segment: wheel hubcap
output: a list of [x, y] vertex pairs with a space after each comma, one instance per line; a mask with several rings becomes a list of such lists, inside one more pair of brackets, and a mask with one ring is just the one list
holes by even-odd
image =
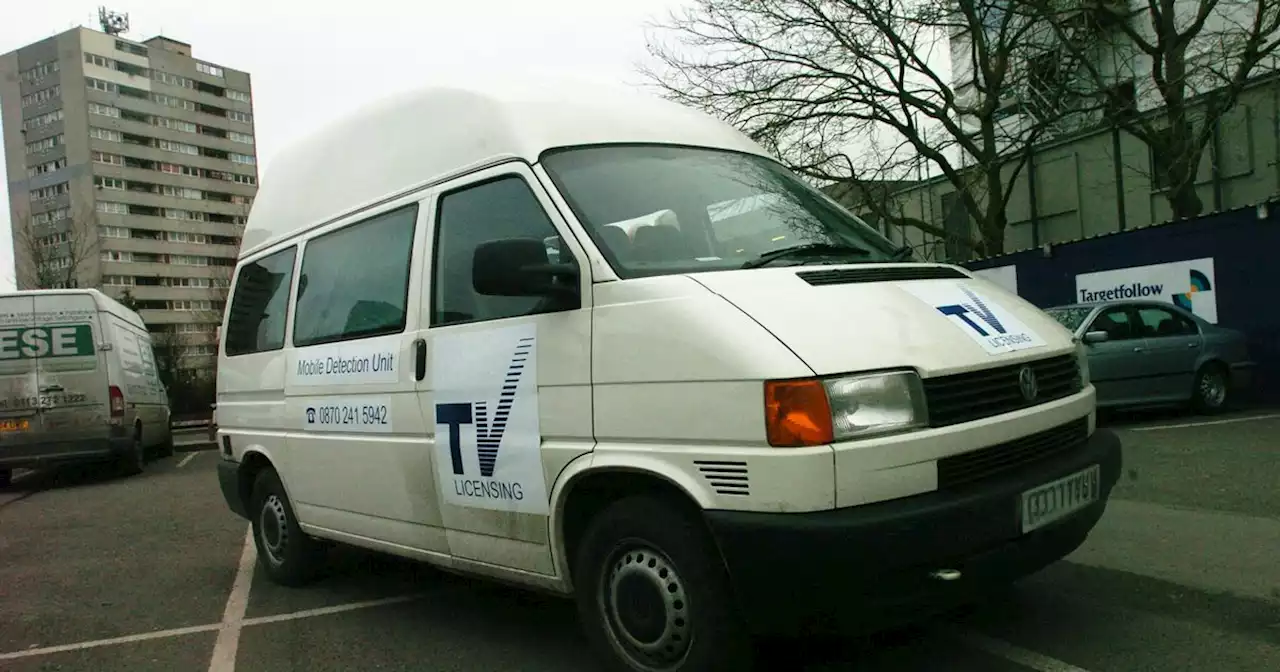
[[1200, 389], [1202, 398], [1209, 406], [1217, 406], [1221, 404], [1225, 398], [1226, 390], [1226, 385], [1223, 376], [1217, 372], [1208, 372], [1201, 378]]
[[286, 513], [282, 502], [278, 496], [270, 494], [264, 502], [260, 515], [259, 535], [262, 546], [271, 561], [275, 564], [282, 564], [284, 557], [284, 552], [288, 539], [288, 533]]
[[691, 641], [690, 604], [683, 583], [672, 564], [664, 555], [645, 545], [630, 544], [619, 548], [611, 557], [607, 571], [602, 578], [599, 597], [607, 622], [608, 630], [616, 646], [638, 667], [651, 670], [673, 669], [687, 655]]

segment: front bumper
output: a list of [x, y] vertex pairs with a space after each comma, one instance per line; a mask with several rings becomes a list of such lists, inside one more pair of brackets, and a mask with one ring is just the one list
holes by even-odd
[[[1078, 548], [1101, 517], [1122, 469], [1121, 444], [1113, 432], [1098, 429], [1086, 442], [1075, 449], [1010, 472], [953, 489], [855, 507], [801, 514], [707, 511], [706, 518], [725, 560], [739, 605], [754, 629], [763, 632], [807, 632], [855, 629], [900, 618], [913, 619], [930, 609], [958, 604], [1045, 567]], [[1099, 501], [1049, 526], [1021, 535], [1019, 509], [1021, 492], [1096, 464], [1102, 468]], [[959, 569], [961, 578], [942, 582], [928, 575], [938, 569]]]

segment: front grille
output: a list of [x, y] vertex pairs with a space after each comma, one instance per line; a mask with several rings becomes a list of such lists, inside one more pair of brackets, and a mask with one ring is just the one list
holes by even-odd
[[942, 266], [895, 266], [889, 267], [854, 268], [798, 272], [797, 276], [811, 285], [816, 286], [918, 280], [941, 279], [962, 279], [970, 277], [955, 269]]
[[[1075, 355], [1065, 355], [1047, 359], [946, 376], [923, 379], [923, 384], [931, 427], [943, 427], [1006, 413], [1069, 396], [1080, 391], [1083, 387]], [[1039, 394], [1031, 401], [1027, 401], [1023, 396], [1019, 383], [1019, 372], [1025, 366], [1030, 366], [1035, 373]]]
[[1088, 418], [1086, 417], [1044, 431], [1001, 444], [941, 459], [937, 463], [938, 490], [952, 488], [1023, 467], [1076, 448], [1088, 440]]

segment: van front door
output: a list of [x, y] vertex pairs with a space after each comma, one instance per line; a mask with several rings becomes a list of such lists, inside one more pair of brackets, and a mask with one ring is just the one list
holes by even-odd
[[[513, 163], [484, 171], [446, 186], [437, 198], [430, 292], [424, 292], [424, 312], [430, 318], [419, 398], [429, 425], [434, 421], [433, 454], [443, 517], [453, 557], [546, 575], [554, 575], [549, 536], [549, 491], [562, 466], [594, 447], [590, 385], [590, 276], [584, 253], [526, 164]], [[476, 251], [489, 242], [522, 239], [525, 245], [522, 256], [492, 255], [514, 266], [550, 262], [577, 265], [576, 294], [572, 280], [558, 296], [508, 296], [476, 291], [486, 280], [474, 273], [476, 259], [491, 268]]]

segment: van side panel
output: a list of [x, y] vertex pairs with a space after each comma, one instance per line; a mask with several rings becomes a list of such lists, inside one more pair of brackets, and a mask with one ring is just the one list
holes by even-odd
[[144, 446], [150, 447], [164, 442], [169, 436], [169, 412], [163, 389], [159, 380], [149, 333], [110, 312], [101, 312], [100, 317], [102, 323], [107, 326], [113, 341], [113, 348], [108, 353], [110, 384], [118, 386], [124, 394], [126, 405], [126, 425], [133, 426], [138, 422], [141, 427]]

